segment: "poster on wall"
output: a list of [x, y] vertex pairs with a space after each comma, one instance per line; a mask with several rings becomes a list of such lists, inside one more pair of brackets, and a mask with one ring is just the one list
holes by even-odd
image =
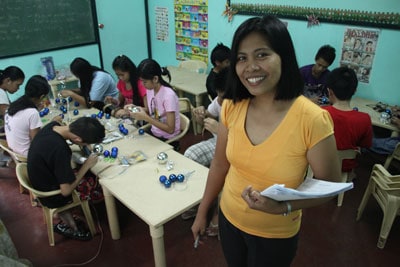
[[181, 60], [186, 60], [190, 59], [203, 61], [207, 63], [208, 61], [208, 0], [174, 0], [175, 25], [176, 45], [176, 59]]
[[347, 28], [344, 33], [344, 36], [341, 56], [340, 63], [341, 66], [347, 66], [351, 68], [356, 72], [359, 82], [369, 83], [371, 72], [372, 70], [374, 57], [380, 31], [378, 30], [369, 30], [357, 28]]
[[169, 40], [169, 31], [168, 12], [168, 8], [162, 7], [155, 7], [155, 15], [156, 35], [156, 39], [165, 42]]

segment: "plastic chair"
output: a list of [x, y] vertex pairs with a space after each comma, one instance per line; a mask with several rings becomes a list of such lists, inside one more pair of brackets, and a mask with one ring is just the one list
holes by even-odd
[[[343, 160], [348, 159], [355, 159], [359, 153], [360, 152], [358, 150], [350, 149], [347, 150], [339, 150], [337, 151], [340, 163], [342, 169], [342, 166]], [[350, 179], [350, 174], [354, 173], [353, 172], [353, 170], [349, 172], [341, 172], [340, 182], [348, 182]], [[337, 206], [342, 206], [344, 194], [344, 192], [338, 195]]]
[[[188, 131], [189, 130], [190, 122], [189, 118], [185, 115], [181, 113], [180, 114], [180, 128], [181, 132], [176, 136], [172, 138], [165, 141], [167, 143], [172, 143], [172, 142], [180, 140]], [[147, 124], [139, 128], [142, 129], [146, 130], [149, 129], [151, 126], [151, 124]]]
[[207, 65], [205, 62], [198, 60], [184, 60], [186, 61], [181, 61], [178, 66], [181, 68], [183, 68], [196, 72], [201, 73], [205, 73], [207, 69]]
[[396, 145], [395, 149], [392, 154], [388, 156], [384, 164], [384, 167], [387, 171], [393, 159], [400, 160], [400, 142]]
[[375, 164], [371, 173], [370, 180], [358, 209], [356, 220], [359, 221], [362, 215], [369, 198], [372, 194], [381, 208], [384, 214], [380, 231], [377, 247], [383, 249], [395, 218], [399, 214], [400, 208], [400, 175], [392, 175], [380, 164]]
[[194, 134], [196, 135], [198, 131], [197, 130], [198, 125], [196, 121], [193, 118], [193, 114], [192, 112], [194, 108], [188, 98], [179, 98], [179, 101], [180, 113], [187, 114], [188, 114], [192, 117], [191, 120]]
[[[358, 150], [350, 149], [347, 150], [337, 150], [338, 157], [342, 168], [342, 164], [344, 159], [355, 159], [359, 153], [360, 152]], [[349, 181], [350, 175], [353, 171], [349, 172], [341, 172], [340, 182], [345, 182]], [[337, 206], [342, 206], [344, 194], [344, 192], [338, 195]], [[308, 166], [306, 177], [310, 177], [311, 179], [314, 175], [312, 170], [310, 166]]]
[[[75, 190], [72, 194], [72, 202], [61, 207], [57, 208], [49, 208], [42, 205], [43, 212], [47, 228], [50, 247], [55, 245], [53, 227], [53, 216], [57, 213], [65, 211], [78, 206], [81, 206], [82, 209], [87, 222], [87, 224], [93, 237], [96, 233], [96, 229], [92, 215], [90, 209], [89, 204], [87, 200], [81, 200], [78, 195]], [[20, 183], [31, 192], [36, 197], [47, 197], [56, 195], [61, 194], [61, 190], [57, 190], [46, 192], [40, 191], [33, 188], [31, 184], [28, 176], [27, 167], [27, 163], [18, 163], [16, 167], [16, 171], [17, 177]]]
[[[7, 141], [4, 139], [0, 139], [0, 148], [1, 148], [8, 153], [15, 164], [16, 165], [21, 162], [27, 162], [27, 158], [24, 156], [13, 151], [8, 145]], [[29, 192], [32, 206], [37, 206], [37, 203], [31, 193]], [[21, 194], [24, 193], [25, 189], [24, 188], [20, 183], [19, 186], [19, 191]]]

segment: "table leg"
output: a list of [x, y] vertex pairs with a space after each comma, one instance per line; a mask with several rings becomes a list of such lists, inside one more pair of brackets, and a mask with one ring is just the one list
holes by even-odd
[[166, 259], [165, 255], [164, 238], [163, 239], [164, 232], [163, 225], [162, 225], [158, 227], [149, 226], [150, 230], [150, 234], [152, 238], [153, 249], [155, 265], [157, 267], [166, 267]]
[[102, 187], [106, 208], [108, 220], [112, 239], [116, 240], [120, 239], [120, 231], [118, 218], [116, 209], [115, 200], [114, 196], [112, 195], [106, 187]]

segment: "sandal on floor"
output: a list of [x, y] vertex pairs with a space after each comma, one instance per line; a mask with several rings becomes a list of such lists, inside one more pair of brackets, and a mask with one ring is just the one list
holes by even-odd
[[64, 236], [68, 238], [84, 241], [87, 241], [92, 239], [91, 233], [89, 231], [85, 231], [79, 230], [75, 231], [67, 225], [61, 222], [54, 226], [54, 232], [55, 232]]
[[206, 231], [207, 235], [211, 237], [218, 236], [218, 240], [219, 238], [219, 229], [218, 224], [212, 224], [214, 223], [210, 222], [209, 227], [205, 229], [207, 230]]

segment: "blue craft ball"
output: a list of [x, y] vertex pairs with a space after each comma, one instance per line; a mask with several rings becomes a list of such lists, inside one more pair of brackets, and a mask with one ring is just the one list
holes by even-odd
[[59, 109], [62, 111], [65, 109], [65, 106], [61, 105]]
[[167, 179], [168, 178], [164, 175], [162, 175], [159, 177], [159, 181], [162, 183], [166, 183], [165, 182]]
[[169, 179], [172, 183], [173, 182], [177, 181], [177, 176], [175, 174], [171, 174], [169, 175]]
[[143, 135], [145, 133], [144, 129], [139, 129], [138, 131], [139, 135]]
[[121, 129], [126, 128], [123, 126], [125, 125], [121, 123], [118, 125], [119, 129]]
[[172, 184], [170, 180], [166, 179], [168, 180], [165, 180], [164, 184], [165, 188], [170, 188]]
[[97, 114], [91, 114], [91, 118], [96, 118], [97, 116]]
[[75, 101], [74, 104], [75, 107], [78, 107], [80, 105], [79, 102]]
[[67, 109], [66, 108], [61, 111], [65, 114], [67, 113]]
[[116, 151], [112, 151], [111, 154], [112, 159], [113, 158], [117, 158], [118, 154], [118, 152]]
[[73, 112], [74, 115], [78, 115], [79, 113], [79, 112], [76, 108]]
[[129, 133], [128, 129], [124, 128], [123, 130], [122, 128], [122, 132], [125, 136], [126, 135]]
[[110, 119], [111, 115], [108, 113], [106, 113], [105, 116], [106, 119]]
[[390, 116], [391, 114], [392, 113], [390, 109], [386, 109], [385, 112], [389, 114]]
[[43, 117], [45, 115], [44, 112], [45, 111], [40, 111], [39, 113], [40, 117]]
[[358, 111], [358, 107], [353, 107], [354, 112], [355, 111]]
[[103, 113], [100, 113], [100, 111], [97, 115], [97, 116], [100, 120], [103, 116]]
[[67, 103], [67, 100], [66, 99], [62, 99], [62, 103], [65, 104]]
[[70, 101], [71, 103], [73, 99], [70, 95], [68, 98], [69, 103]]
[[104, 157], [109, 157], [110, 155], [110, 151], [106, 150], [103, 152]]
[[112, 147], [111, 151], [114, 152], [118, 152], [118, 148], [116, 147]]
[[56, 98], [55, 101], [58, 105], [60, 103], [60, 99], [58, 98]]
[[177, 181], [179, 182], [183, 182], [185, 178], [183, 174], [178, 174], [177, 177]]
[[43, 110], [45, 115], [47, 115], [49, 112], [50, 111], [49, 108], [45, 107], [44, 110]]

